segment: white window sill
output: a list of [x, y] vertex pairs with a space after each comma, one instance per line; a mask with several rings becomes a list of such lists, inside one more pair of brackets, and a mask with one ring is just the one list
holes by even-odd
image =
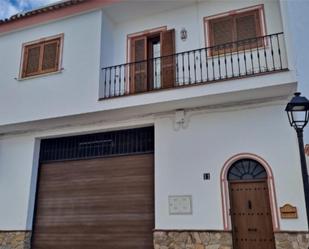
[[18, 81], [23, 81], [32, 79], [46, 77], [57, 74], [62, 73], [64, 70], [64, 68], [61, 68], [60, 70], [53, 72], [42, 74], [32, 76], [26, 77], [22, 77], [24, 78], [18, 77], [14, 79]]

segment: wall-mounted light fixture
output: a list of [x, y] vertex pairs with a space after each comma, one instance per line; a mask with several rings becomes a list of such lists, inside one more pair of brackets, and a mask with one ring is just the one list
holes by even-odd
[[184, 129], [188, 128], [189, 119], [188, 118], [186, 114], [185, 110], [181, 109], [177, 110], [176, 110], [174, 118], [174, 129], [175, 131], [179, 131], [180, 129]]
[[188, 33], [186, 29], [184, 28], [182, 28], [180, 32], [180, 36], [182, 41], [186, 41], [188, 36]]

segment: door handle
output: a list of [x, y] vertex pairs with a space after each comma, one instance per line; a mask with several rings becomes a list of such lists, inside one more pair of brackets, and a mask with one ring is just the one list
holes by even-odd
[[250, 199], [248, 202], [248, 208], [251, 209], [252, 209], [252, 203]]
[[255, 228], [248, 228], [248, 231], [251, 232], [257, 232], [257, 229]]

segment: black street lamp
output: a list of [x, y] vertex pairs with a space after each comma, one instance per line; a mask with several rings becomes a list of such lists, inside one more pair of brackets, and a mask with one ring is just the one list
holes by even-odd
[[307, 219], [308, 225], [309, 227], [309, 181], [308, 172], [305, 155], [303, 137], [303, 128], [307, 125], [309, 118], [309, 100], [305, 97], [301, 96], [300, 97], [301, 93], [297, 92], [290, 102], [287, 105], [285, 111], [287, 112], [289, 120], [291, 126], [294, 127], [297, 133], [299, 148], [300, 157], [303, 182], [303, 186], [304, 190], [306, 207]]

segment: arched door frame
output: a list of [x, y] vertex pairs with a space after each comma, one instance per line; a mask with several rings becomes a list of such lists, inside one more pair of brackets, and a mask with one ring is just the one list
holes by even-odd
[[230, 208], [229, 191], [229, 186], [227, 177], [230, 167], [237, 161], [243, 159], [251, 159], [256, 161], [262, 165], [265, 169], [267, 173], [267, 179], [271, 209], [272, 216], [273, 228], [274, 232], [280, 230], [279, 218], [276, 198], [276, 194], [273, 174], [272, 170], [269, 164], [262, 158], [254, 154], [250, 153], [242, 153], [233, 156], [226, 161], [222, 169], [220, 177], [221, 183], [222, 207], [222, 211], [224, 227], [224, 230], [228, 231], [232, 231], [231, 218], [229, 212]]

